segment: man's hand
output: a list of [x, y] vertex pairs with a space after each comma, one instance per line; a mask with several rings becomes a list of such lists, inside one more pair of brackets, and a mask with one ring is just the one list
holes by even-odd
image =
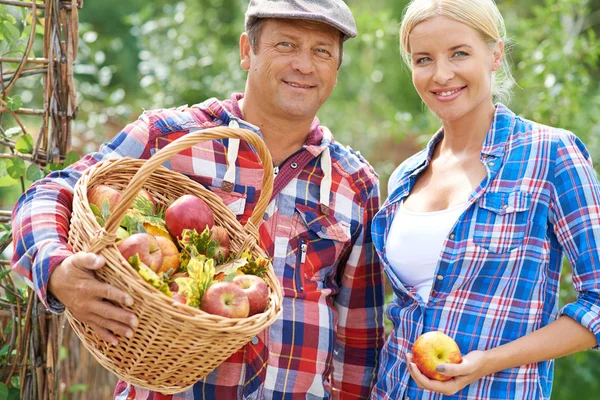
[[112, 333], [128, 337], [133, 335], [132, 328], [136, 327], [138, 323], [136, 315], [113, 304], [114, 303], [131, 306], [134, 298], [127, 294], [106, 283], [102, 283], [96, 279], [94, 272], [105, 265], [105, 259], [92, 253], [79, 252], [67, 258], [55, 268], [50, 277], [48, 289], [77, 319], [88, 324], [101, 339], [116, 345], [119, 341]]
[[412, 362], [412, 354], [406, 354], [406, 358], [409, 371], [412, 377], [420, 388], [448, 395], [453, 395], [471, 383], [492, 372], [486, 370], [485, 352], [481, 351], [473, 351], [464, 356], [460, 364], [442, 364], [438, 365], [437, 371], [442, 374], [453, 378], [444, 382], [430, 379], [421, 373], [416, 364]]

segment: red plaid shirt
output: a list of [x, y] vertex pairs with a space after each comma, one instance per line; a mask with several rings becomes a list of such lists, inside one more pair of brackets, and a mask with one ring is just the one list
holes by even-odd
[[[358, 154], [334, 141], [327, 129], [315, 118], [305, 145], [281, 165], [275, 180], [273, 196], [260, 229], [262, 245], [273, 259], [273, 265], [284, 292], [282, 317], [189, 391], [178, 395], [164, 396], [119, 382], [115, 392], [115, 399], [225, 399], [368, 398], [376, 372], [379, 353], [383, 343], [383, 312], [384, 294], [381, 267], [371, 239], [371, 221], [379, 206], [378, 179], [371, 166]], [[102, 160], [125, 156], [146, 159], [169, 143], [191, 131], [222, 125], [238, 125], [261, 134], [257, 128], [242, 120], [238, 102], [241, 94], [236, 94], [223, 103], [213, 99], [191, 107], [147, 112], [104, 145], [99, 152], [90, 154], [66, 170], [54, 173], [33, 185], [19, 200], [13, 212], [14, 248], [13, 269], [27, 279], [47, 306], [56, 313], [65, 309], [47, 290], [48, 279], [54, 267], [71, 254], [67, 240], [73, 189], [83, 170]], [[260, 193], [263, 169], [254, 150], [247, 143], [231, 140], [220, 140], [197, 145], [171, 158], [166, 167], [189, 176], [217, 193], [243, 222], [249, 217]], [[220, 189], [225, 180], [235, 183], [233, 192], [226, 192]]]

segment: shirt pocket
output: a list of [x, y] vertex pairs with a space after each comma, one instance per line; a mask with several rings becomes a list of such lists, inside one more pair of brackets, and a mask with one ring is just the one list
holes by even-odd
[[484, 194], [479, 201], [474, 230], [473, 242], [493, 253], [504, 253], [515, 249], [523, 244], [528, 228], [531, 203], [531, 194], [521, 191], [511, 192], [489, 192]]
[[327, 278], [335, 273], [338, 264], [351, 240], [350, 224], [346, 221], [338, 220], [332, 212], [324, 213], [318, 208], [297, 204], [293, 221], [293, 237], [290, 244], [288, 263], [294, 266], [294, 271], [296, 291], [301, 292], [305, 290], [305, 284], [316, 284], [316, 289], [322, 289]]

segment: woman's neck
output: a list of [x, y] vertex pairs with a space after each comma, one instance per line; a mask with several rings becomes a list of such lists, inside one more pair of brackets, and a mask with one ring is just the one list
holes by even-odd
[[462, 155], [468, 155], [479, 154], [493, 120], [495, 113], [495, 108], [491, 102], [488, 106], [482, 107], [474, 110], [459, 119], [450, 121], [443, 121], [444, 138], [440, 144], [439, 152], [446, 153], [451, 153], [458, 157]]

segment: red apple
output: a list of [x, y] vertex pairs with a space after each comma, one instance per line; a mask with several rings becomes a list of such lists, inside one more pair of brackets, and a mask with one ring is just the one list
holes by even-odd
[[439, 331], [434, 331], [425, 333], [417, 338], [412, 348], [412, 359], [422, 373], [429, 378], [440, 381], [446, 381], [451, 379], [451, 376], [446, 376], [437, 372], [436, 367], [439, 364], [445, 364], [450, 363], [457, 364], [462, 362], [462, 358], [460, 350], [456, 342], [450, 337], [444, 333]]
[[249, 315], [252, 315], [264, 312], [267, 306], [269, 291], [266, 282], [261, 278], [255, 275], [239, 275], [233, 278], [233, 282], [239, 285], [247, 295], [249, 303]]
[[190, 275], [186, 272], [184, 273], [177, 273], [172, 275], [171, 278], [173, 280], [169, 285], [169, 290], [170, 288], [171, 292], [176, 293], [179, 291], [179, 285], [174, 281], [178, 278], [183, 277], [188, 278], [189, 276]]
[[156, 238], [146, 233], [136, 233], [124, 239], [118, 243], [117, 248], [124, 257], [127, 260], [136, 254], [140, 256], [140, 261], [156, 272], [161, 267], [163, 260], [163, 256]]
[[156, 202], [153, 197], [147, 190], [143, 189], [141, 189], [137, 196], [140, 197], [142, 197], [149, 201], [155, 206], [156, 206]]
[[186, 297], [178, 293], [173, 295], [172, 299], [176, 302], [184, 304], [187, 304], [187, 299]]
[[226, 229], [222, 227], [214, 225], [211, 229], [211, 235], [212, 239], [216, 241], [218, 246], [216, 251], [215, 256], [216, 261], [219, 261], [219, 257], [223, 261], [227, 260], [229, 256], [230, 250], [230, 242], [229, 235]]
[[177, 247], [174, 242], [169, 239], [162, 236], [154, 236], [160, 248], [163, 258], [162, 263], [158, 270], [154, 272], [161, 273], [159, 272], [165, 273], [172, 269], [172, 273], [176, 272], [179, 268], [180, 256], [179, 251]]
[[105, 185], [99, 185], [91, 188], [88, 192], [88, 200], [90, 204], [94, 204], [98, 209], [102, 210], [102, 205], [106, 199], [108, 202], [110, 211], [113, 212], [121, 198], [120, 192], [113, 188], [109, 186]]
[[198, 233], [202, 233], [208, 226], [209, 230], [214, 224], [214, 219], [213, 212], [203, 199], [193, 195], [183, 195], [170, 205], [167, 209], [165, 215], [165, 221], [168, 229], [171, 235], [176, 238], [181, 238], [181, 234], [184, 229], [195, 229]]
[[209, 287], [204, 294], [201, 305], [201, 310], [211, 314], [219, 315], [230, 318], [246, 318], [249, 314], [249, 301], [243, 289], [237, 284], [233, 282], [217, 282]]

